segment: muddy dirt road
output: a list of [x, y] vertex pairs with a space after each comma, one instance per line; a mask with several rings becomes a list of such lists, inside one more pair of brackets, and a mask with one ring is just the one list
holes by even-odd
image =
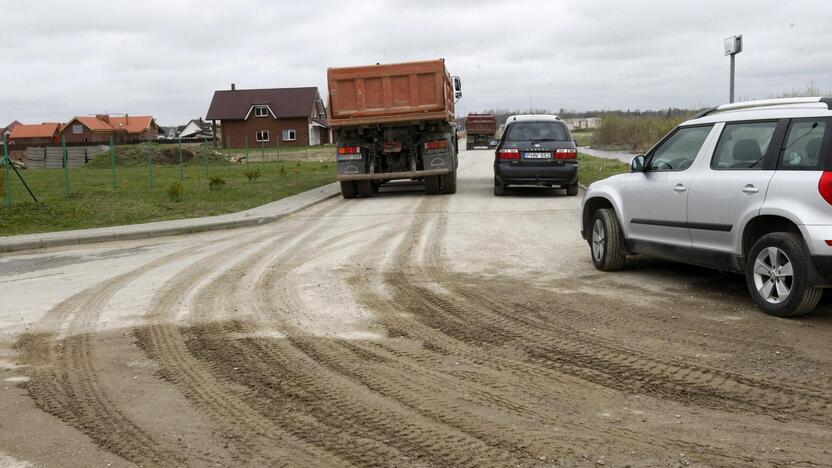
[[499, 199], [491, 196], [491, 155], [485, 150], [462, 154], [462, 174], [457, 195], [427, 197], [406, 187], [365, 200], [330, 200], [278, 223], [257, 228], [0, 256], [0, 464], [63, 466], [117, 465], [456, 466], [823, 466], [832, 465], [832, 315], [828, 305], [800, 321], [766, 317], [751, 306], [740, 277], [644, 259], [615, 275], [595, 272], [577, 228], [579, 198], [526, 190]]

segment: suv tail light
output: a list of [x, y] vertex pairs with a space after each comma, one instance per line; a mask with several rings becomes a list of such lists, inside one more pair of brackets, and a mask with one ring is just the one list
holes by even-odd
[[499, 160], [520, 160], [520, 154], [518, 149], [500, 149], [498, 153]]
[[577, 149], [560, 148], [555, 151], [555, 159], [563, 160], [564, 159], [577, 159]]
[[338, 147], [338, 154], [344, 155], [347, 154], [360, 154], [360, 147], [356, 146], [340, 146], [342, 147]]
[[819, 180], [818, 185], [818, 190], [820, 194], [826, 202], [832, 205], [832, 171], [824, 171]]

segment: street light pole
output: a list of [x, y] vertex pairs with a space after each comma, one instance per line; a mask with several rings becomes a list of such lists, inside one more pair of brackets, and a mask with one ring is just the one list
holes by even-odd
[[735, 98], [735, 56], [742, 51], [742, 35], [736, 35], [724, 39], [724, 49], [725, 55], [730, 55], [730, 81], [729, 102], [734, 104]]

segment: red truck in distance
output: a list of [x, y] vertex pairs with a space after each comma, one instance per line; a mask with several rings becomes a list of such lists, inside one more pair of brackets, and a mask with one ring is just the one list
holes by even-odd
[[471, 150], [478, 147], [483, 148], [496, 148], [497, 119], [493, 114], [468, 114], [465, 121], [466, 133], [466, 149]]
[[329, 68], [327, 73], [329, 93], [330, 126], [334, 129], [337, 154], [338, 178], [344, 198], [369, 197], [378, 191], [381, 185], [390, 181], [403, 179], [424, 181], [426, 194], [450, 194], [456, 192], [457, 162], [457, 141], [455, 123], [455, 101], [461, 97], [461, 83], [458, 77], [449, 76], [443, 59], [428, 61], [335, 68]]

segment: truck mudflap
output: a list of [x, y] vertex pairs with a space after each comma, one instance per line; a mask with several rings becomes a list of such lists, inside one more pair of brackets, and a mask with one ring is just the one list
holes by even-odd
[[352, 173], [338, 174], [337, 179], [339, 181], [379, 180], [409, 179], [451, 174], [452, 170], [448, 168], [442, 168], [438, 169], [432, 169], [411, 171], [393, 172], [367, 173]]

